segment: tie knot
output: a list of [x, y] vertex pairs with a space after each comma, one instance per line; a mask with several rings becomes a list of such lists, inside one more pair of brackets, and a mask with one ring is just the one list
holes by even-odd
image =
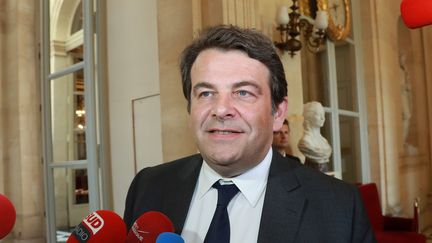
[[217, 206], [227, 207], [227, 206], [233, 197], [237, 194], [239, 190], [235, 184], [233, 184], [221, 185], [218, 180], [217, 182], [213, 184], [213, 187], [217, 189], [218, 191], [218, 199]]

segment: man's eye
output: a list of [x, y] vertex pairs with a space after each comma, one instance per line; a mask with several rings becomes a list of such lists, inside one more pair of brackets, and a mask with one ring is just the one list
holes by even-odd
[[241, 90], [237, 91], [237, 94], [240, 96], [245, 96], [249, 95], [249, 92], [244, 90]]
[[211, 94], [212, 93], [208, 91], [204, 91], [200, 93], [199, 96], [200, 97], [209, 97]]

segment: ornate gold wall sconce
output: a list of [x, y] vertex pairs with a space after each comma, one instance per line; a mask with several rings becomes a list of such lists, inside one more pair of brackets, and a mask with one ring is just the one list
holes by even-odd
[[[278, 12], [277, 19], [278, 26], [276, 29], [280, 32], [281, 40], [280, 42], [274, 42], [276, 47], [283, 51], [288, 51], [292, 58], [305, 44], [310, 52], [318, 52], [320, 45], [324, 43], [326, 39], [326, 30], [328, 26], [328, 16], [326, 11], [322, 10], [316, 11], [316, 19], [311, 21], [304, 17], [303, 18], [299, 12], [298, 0], [292, 0], [292, 6], [290, 6], [291, 11], [289, 14], [287, 6], [280, 7]], [[303, 34], [305, 43], [302, 43], [297, 37], [301, 34]]]

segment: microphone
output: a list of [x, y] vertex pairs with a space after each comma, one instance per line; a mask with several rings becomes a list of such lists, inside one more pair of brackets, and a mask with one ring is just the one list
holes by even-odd
[[401, 14], [403, 21], [407, 27], [412, 29], [421, 27], [427, 25], [432, 24], [432, 0], [402, 0], [400, 7]]
[[14, 207], [10, 200], [5, 196], [1, 194], [0, 195], [0, 239], [2, 239], [11, 232], [15, 223], [16, 217], [16, 212]]
[[126, 238], [126, 226], [121, 217], [115, 213], [111, 211], [107, 210], [98, 210], [90, 214], [85, 218], [84, 218], [80, 224], [76, 226], [72, 233], [66, 242], [69, 243], [97, 243], [101, 242], [108, 243], [114, 243], [125, 242]]
[[159, 235], [156, 240], [156, 243], [185, 243], [183, 239], [180, 235], [174, 233], [168, 232], [164, 232]]
[[150, 211], [143, 214], [135, 221], [130, 230], [128, 234], [126, 242], [131, 243], [137, 243], [141, 242], [150, 243], [155, 243], [157, 238], [161, 233], [166, 232], [174, 232], [174, 228], [173, 224], [169, 218], [161, 212], [154, 211]]

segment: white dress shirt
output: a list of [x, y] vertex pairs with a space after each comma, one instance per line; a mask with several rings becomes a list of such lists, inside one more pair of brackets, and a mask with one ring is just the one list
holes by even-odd
[[199, 174], [198, 181], [192, 199], [189, 210], [183, 230], [181, 234], [186, 243], [202, 243], [204, 240], [216, 208], [218, 194], [217, 189], [211, 187], [215, 182], [221, 179], [225, 181], [231, 181], [238, 187], [240, 191], [230, 202], [227, 209], [230, 221], [230, 239], [231, 243], [246, 242], [250, 243], [257, 242], [260, 223], [268, 175], [272, 157], [272, 151], [271, 147], [263, 161], [253, 168], [246, 172], [234, 178], [224, 178], [208, 166], [206, 162], [204, 161]]

